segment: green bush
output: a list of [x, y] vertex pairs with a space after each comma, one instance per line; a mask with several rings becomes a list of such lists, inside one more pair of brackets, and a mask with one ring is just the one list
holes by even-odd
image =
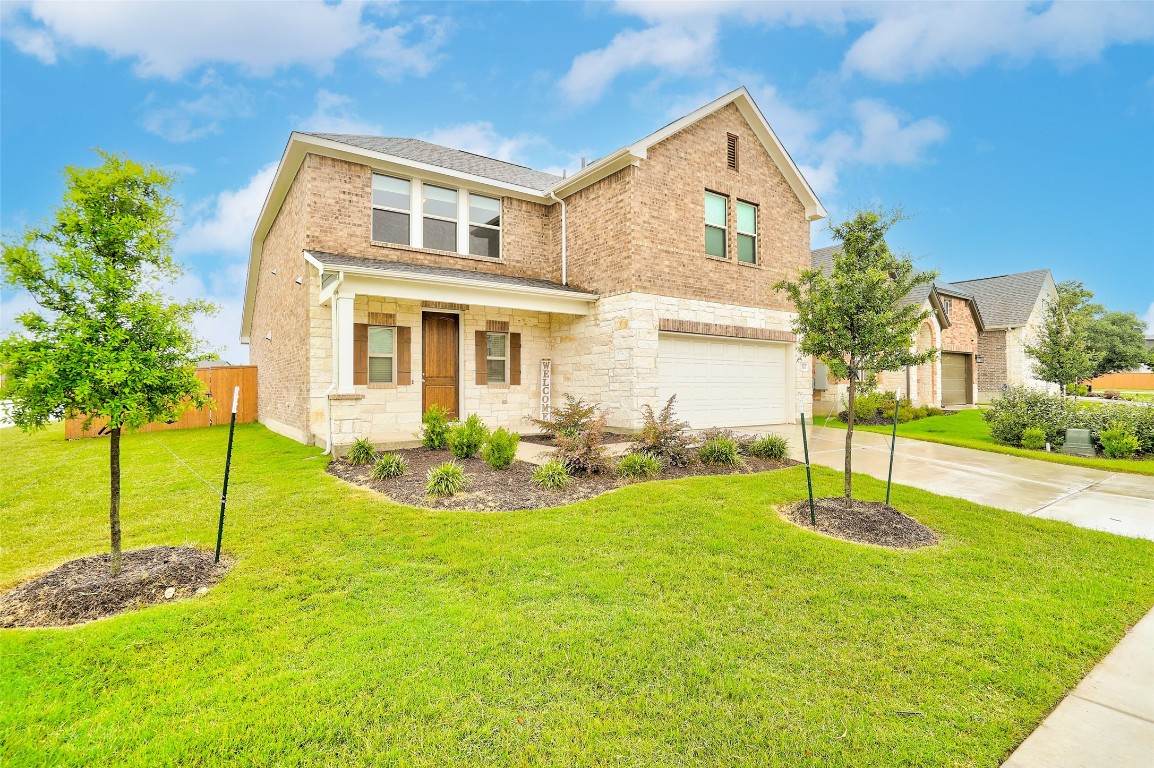
[[466, 420], [455, 422], [449, 425], [447, 439], [449, 449], [453, 456], [460, 458], [474, 458], [484, 445], [489, 433], [487, 428], [477, 414], [470, 414]]
[[380, 480], [398, 477], [406, 473], [408, 469], [407, 461], [397, 453], [385, 453], [376, 460], [372, 473], [373, 479]]
[[928, 417], [936, 416], [940, 416], [944, 414], [943, 409], [937, 407], [929, 406], [924, 406], [926, 415]]
[[469, 482], [468, 478], [461, 466], [454, 461], [450, 460], [428, 470], [426, 482], [426, 494], [433, 497], [451, 496], [465, 489]]
[[346, 460], [351, 464], [358, 465], [362, 465], [370, 463], [374, 461], [376, 457], [376, 451], [370, 442], [367, 439], [357, 438], [350, 447], [346, 455]]
[[689, 432], [689, 424], [676, 418], [674, 407], [677, 395], [672, 395], [660, 411], [656, 413], [648, 403], [642, 406], [643, 425], [640, 432], [633, 442], [632, 447], [633, 451], [648, 454], [671, 466], [683, 466], [689, 463], [692, 457], [691, 448], [693, 440]]
[[1032, 427], [1024, 430], [1021, 439], [1021, 447], [1032, 450], [1040, 450], [1044, 448], [1047, 442], [1045, 430], [1037, 427]]
[[745, 433], [738, 433], [732, 429], [712, 427], [705, 430], [698, 435], [698, 440], [699, 444], [703, 444], [709, 441], [718, 438], [728, 439], [736, 444], [739, 455], [748, 455], [753, 444], [757, 439], [757, 435]]
[[576, 474], [596, 474], [609, 469], [603, 442], [603, 433], [607, 416], [603, 413], [585, 429], [574, 435], [560, 433], [556, 434], [556, 456], [565, 465], [569, 472]]
[[1065, 389], [1067, 394], [1080, 397], [1088, 396], [1090, 390], [1088, 385], [1076, 384], [1068, 384]]
[[440, 450], [446, 448], [448, 443], [449, 421], [449, 411], [441, 405], [433, 404], [423, 415], [420, 435], [423, 446], [430, 450]]
[[698, 450], [698, 456], [702, 462], [709, 465], [728, 466], [735, 466], [739, 461], [737, 446], [734, 441], [724, 438], [715, 438], [703, 444]]
[[777, 435], [768, 435], [754, 441], [749, 450], [750, 455], [756, 456], [762, 458], [777, 461], [781, 461], [787, 458], [788, 454], [788, 439]]
[[512, 464], [516, 457], [517, 448], [520, 440], [520, 434], [509, 432], [503, 428], [499, 428], [489, 436], [480, 452], [482, 457], [492, 468], [501, 470], [506, 469]]
[[582, 399], [565, 394], [563, 406], [553, 410], [551, 418], [543, 420], [539, 419], [531, 420], [550, 435], [556, 436], [563, 435], [570, 437], [575, 437], [592, 426], [601, 408], [599, 404], [593, 403], [587, 403]]
[[1102, 435], [1105, 431], [1117, 426], [1121, 427], [1138, 440], [1138, 454], [1154, 454], [1154, 407], [1124, 402], [1080, 402], [1071, 409], [1070, 427], [1090, 429], [1095, 439], [1104, 450]]
[[616, 465], [616, 471], [620, 476], [633, 479], [654, 477], [661, 473], [662, 467], [660, 460], [653, 456], [643, 453], [629, 453], [621, 458]]
[[1023, 432], [1030, 428], [1039, 428], [1045, 433], [1047, 442], [1059, 447], [1064, 441], [1065, 431], [1071, 424], [1072, 409], [1062, 398], [1016, 385], [992, 401], [991, 407], [983, 412], [983, 419], [988, 423], [991, 435], [1000, 442], [1011, 445], [1021, 445]]
[[1139, 451], [1139, 441], [1137, 436], [1131, 433], [1124, 424], [1115, 424], [1101, 432], [1100, 439], [1106, 457], [1117, 459], [1130, 459]]
[[877, 415], [881, 403], [880, 396], [873, 394], [867, 394], [863, 395], [855, 394], [854, 411], [854, 416], [856, 421], [869, 421], [874, 419]]
[[899, 423], [907, 423], [915, 419], [916, 417], [914, 408], [906, 406], [899, 406], [897, 419]]
[[557, 459], [551, 459], [545, 463], [537, 467], [532, 474], [532, 481], [543, 488], [554, 490], [562, 489], [571, 485], [572, 479], [564, 463]]

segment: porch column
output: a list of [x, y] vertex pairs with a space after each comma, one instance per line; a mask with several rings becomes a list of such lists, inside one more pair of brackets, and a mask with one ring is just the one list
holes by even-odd
[[336, 332], [337, 342], [335, 371], [337, 376], [337, 394], [351, 394], [355, 392], [353, 381], [354, 345], [354, 294], [340, 293], [332, 298], [336, 305]]

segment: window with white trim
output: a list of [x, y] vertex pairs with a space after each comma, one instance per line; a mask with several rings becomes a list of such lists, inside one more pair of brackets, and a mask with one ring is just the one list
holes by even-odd
[[471, 255], [496, 259], [500, 257], [501, 219], [501, 200], [471, 193], [468, 195], [469, 207], [469, 251]]
[[457, 190], [422, 183], [423, 199], [423, 248], [457, 252], [457, 238], [458, 194]]
[[727, 258], [727, 236], [728, 200], [724, 196], [709, 192], [705, 192], [705, 250], [708, 255], [722, 259]]
[[487, 380], [488, 384], [499, 383], [508, 383], [508, 368], [509, 334], [489, 332], [486, 337], [486, 360]]
[[951, 299], [946, 298], [942, 298], [942, 305], [943, 313], [948, 320], [950, 316], [951, 304]]
[[411, 184], [409, 180], [373, 173], [372, 182], [372, 241], [406, 245], [410, 245]]
[[395, 327], [381, 326], [368, 326], [368, 384], [393, 384], [395, 380], [395, 351], [396, 331]]
[[736, 205], [737, 209], [737, 227], [738, 261], [743, 263], [752, 264], [757, 264], [757, 206], [739, 200]]

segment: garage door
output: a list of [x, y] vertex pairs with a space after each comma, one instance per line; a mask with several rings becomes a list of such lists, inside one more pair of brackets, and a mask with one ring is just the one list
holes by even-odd
[[678, 416], [696, 428], [784, 423], [785, 419], [785, 365], [787, 345], [718, 337], [660, 334], [658, 355], [659, 395], [662, 401], [676, 393]]
[[969, 355], [956, 353], [941, 353], [942, 381], [942, 405], [959, 405], [971, 402], [969, 392]]

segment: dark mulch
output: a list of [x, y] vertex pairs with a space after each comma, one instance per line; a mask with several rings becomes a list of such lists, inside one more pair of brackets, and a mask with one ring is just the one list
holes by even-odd
[[[60, 627], [72, 625], [171, 600], [193, 596], [219, 581], [231, 566], [231, 562], [213, 563], [214, 553], [188, 547], [161, 546], [122, 553], [122, 570], [115, 579], [109, 576], [109, 553], [70, 561], [45, 574], [18, 585], [0, 595], [0, 627]], [[165, 598], [166, 589], [176, 588], [173, 597]]]
[[[554, 436], [547, 434], [538, 434], [536, 435], [523, 435], [521, 438], [522, 442], [550, 446], [556, 445]], [[603, 433], [603, 445], [631, 442], [634, 438], [630, 435], [608, 432]]]
[[[426, 474], [430, 468], [453, 458], [448, 451], [430, 451], [422, 448], [394, 451], [407, 459], [409, 471], [401, 477], [378, 481], [371, 478], [371, 465], [350, 465], [341, 458], [330, 461], [328, 472], [347, 481], [379, 492], [398, 502], [426, 508], [487, 511], [530, 509], [563, 505], [586, 499], [635, 482], [619, 477], [613, 472], [575, 477], [568, 488], [561, 490], [542, 489], [530, 479], [536, 466], [518, 460], [506, 470], [496, 470], [480, 459], [455, 459], [464, 469], [471, 482], [464, 492], [451, 497], [431, 498], [425, 495]], [[719, 467], [697, 464], [686, 467], [668, 467], [657, 479], [670, 479], [703, 475], [746, 474], [776, 470], [797, 464], [790, 459], [780, 463], [749, 456], [743, 464], [736, 467]]]
[[[855, 419], [855, 426], [869, 425], [874, 426], [884, 425], [889, 426], [893, 426], [893, 413], [891, 409], [888, 413], [884, 413], [880, 412], [872, 418], [867, 420]], [[848, 414], [845, 410], [838, 413], [837, 418], [844, 423], [846, 423]], [[942, 415], [948, 416], [953, 415], [958, 411], [943, 411]], [[913, 421], [920, 420], [915, 418]]]
[[[818, 532], [844, 540], [898, 549], [913, 549], [938, 543], [939, 539], [931, 529], [884, 503], [854, 500], [847, 506], [844, 498], [815, 498], [815, 515]], [[812, 529], [808, 499], [792, 505], [784, 510], [785, 516], [797, 525]]]

